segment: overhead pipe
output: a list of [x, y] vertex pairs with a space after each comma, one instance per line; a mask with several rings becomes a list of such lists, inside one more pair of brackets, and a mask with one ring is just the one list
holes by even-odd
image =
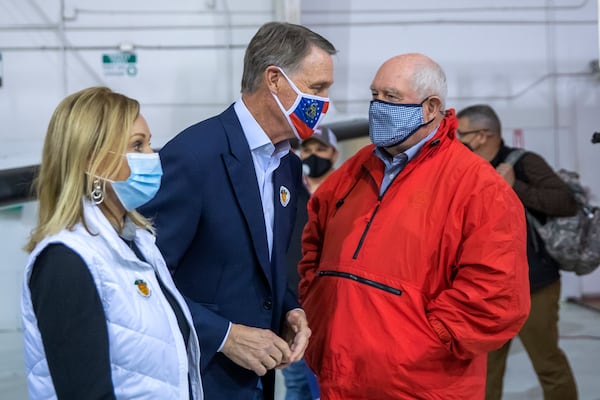
[[[59, 39], [62, 45], [61, 55], [62, 63], [62, 72], [63, 92], [63, 96], [68, 96], [68, 72], [67, 51], [65, 47], [70, 44], [64, 30], [65, 26], [64, 24], [64, 20], [61, 19], [58, 30], [56, 31]], [[91, 76], [96, 79], [97, 83], [102, 83], [102, 81], [89, 66], [88, 64], [81, 59], [76, 52], [75, 55], [82, 65], [83, 65], [84, 69], [88, 69], [88, 72], [91, 71]], [[63, 15], [65, 6], [64, 0], [60, 0], [60, 14]], [[34, 7], [38, 10], [40, 15], [46, 16], [36, 3]], [[33, 0], [29, 0], [32, 5], [34, 5]]]
[[320, 27], [324, 28], [339, 27], [352, 27], [356, 28], [360, 27], [385, 26], [420, 25], [510, 25], [570, 25], [597, 24], [597, 20], [568, 20], [570, 19], [549, 21], [545, 20], [472, 20], [456, 19], [438, 19], [434, 20], [407, 20], [384, 21], [379, 20], [375, 21], [369, 21], [333, 22], [329, 21], [325, 22], [311, 22], [307, 24], [311, 27]]
[[[329, 21], [325, 22], [312, 22], [308, 25], [315, 27], [329, 28], [334, 27], [355, 27], [355, 28], [376, 26], [441, 25], [553, 25], [575, 25], [592, 24], [597, 25], [598, 20], [575, 20], [571, 19], [547, 21], [548, 20], [489, 20], [439, 19], [433, 20], [415, 20], [371, 21], [333, 22]], [[135, 26], [127, 25], [97, 26], [64, 26], [64, 31], [109, 31], [180, 30], [235, 29], [255, 29], [259, 26], [256, 24], [237, 24], [229, 26], [226, 24], [215, 24], [211, 25], [139, 25]], [[8, 25], [0, 26], [0, 31], [57, 30], [61, 25], [53, 24], [38, 24], [24, 25]]]
[[0, 171], [0, 207], [8, 206], [34, 200], [36, 195], [32, 189], [33, 182], [38, 173], [39, 167], [38, 165], [32, 165], [30, 166], [1, 170]]
[[[63, 46], [53, 45], [51, 46], [39, 45], [37, 46], [15, 46], [3, 47], [0, 49], [4, 52], [16, 51], [59, 51], [63, 50], [72, 51], [108, 51], [110, 50], [121, 51], [121, 45], [97, 45], [93, 46], [87, 45], [67, 45]], [[140, 50], [169, 50], [173, 51], [184, 50], [210, 50], [233, 49], [244, 49], [248, 46], [245, 44], [233, 44], [229, 45], [225, 44], [205, 45], [141, 45], [135, 44], [133, 49]]]
[[327, 128], [331, 129], [334, 133], [338, 141], [343, 141], [356, 138], [365, 137], [369, 136], [369, 122], [367, 118], [356, 118], [354, 119], [341, 121], [330, 123], [324, 123], [321, 128]]
[[[489, 6], [487, 7], [467, 7], [445, 8], [413, 9], [383, 9], [346, 10], [333, 10], [329, 9], [319, 10], [302, 10], [306, 14], [345, 14], [349, 13], [356, 14], [372, 14], [381, 13], [385, 14], [400, 13], [404, 14], [409, 13], [453, 13], [458, 12], [462, 13], [473, 12], [499, 12], [532, 11], [548, 11], [548, 6], [495, 6]], [[586, 6], [589, 0], [585, 0], [580, 3], [572, 5], [551, 6], [551, 10], [573, 10], [580, 9]]]
[[[225, 66], [226, 70], [226, 76], [230, 78], [225, 80], [227, 97], [231, 100], [234, 100], [229, 96], [233, 96], [233, 63], [234, 65], [233, 55], [231, 51], [227, 51], [226, 54]], [[233, 27], [230, 11], [227, 0], [223, 0], [224, 12], [227, 29], [225, 31], [225, 44], [229, 50], [233, 40]]]
[[134, 10], [97, 10], [77, 8], [73, 8], [73, 14], [68, 16], [64, 15], [65, 20], [71, 22], [77, 20], [80, 14], [103, 15], [129, 15], [133, 14], [146, 15], [220, 15], [256, 15], [271, 14], [267, 11], [245, 10], [227, 11], [220, 11], [213, 9], [209, 11], [205, 10], [142, 10], [138, 9]]
[[[113, 25], [109, 26], [105, 25], [101, 26], [71, 26], [65, 25], [65, 30], [70, 31], [101, 31], [112, 30], [116, 31], [147, 30], [196, 30], [219, 29], [228, 29], [227, 24], [200, 25], [196, 24], [197, 25], [140, 25], [136, 26], [128, 25]], [[19, 24], [15, 25], [0, 25], [0, 31], [13, 31], [46, 30], [56, 30], [60, 28], [60, 24]], [[233, 26], [234, 28], [245, 29], [255, 29], [260, 25], [256, 24], [238, 24]]]
[[[546, 50], [547, 62], [551, 77], [550, 85], [552, 106], [552, 130], [554, 146], [554, 165], [559, 165], [560, 152], [559, 131], [559, 113], [557, 75], [556, 46], [556, 33], [553, 26], [549, 25], [546, 28]], [[546, 4], [548, 8], [546, 12], [546, 17], [549, 21], [553, 20], [554, 15], [553, 4], [553, 0], [547, 0]]]
[[[317, 10], [306, 9], [302, 11], [305, 14], [346, 14], [350, 13], [355, 14], [373, 14], [382, 13], [386, 14], [399, 13], [427, 13], [434, 12], [438, 13], [496, 12], [533, 11], [544, 11], [548, 8], [544, 6], [489, 6], [487, 7], [467, 7], [445, 8], [417, 9], [393, 9], [375, 10], [371, 9], [359, 10], [350, 10], [346, 9], [340, 10], [323, 9]], [[116, 10], [105, 10], [80, 8], [76, 7], [72, 9], [72, 16], [63, 15], [66, 21], [75, 21], [80, 14], [93, 14], [100, 15], [104, 14], [113, 15], [128, 14], [167, 15], [188, 15], [192, 14], [203, 15], [209, 14], [220, 15], [221, 13], [232, 15], [256, 15], [269, 14], [268, 12], [258, 11], [254, 9], [217, 11], [215, 7], [214, 1], [209, 5], [210, 11], [204, 10], [177, 10], [173, 9], [169, 10], [139, 10], [141, 9], [131, 10], [122, 9]], [[552, 9], [557, 10], [574, 10], [584, 8], [589, 2], [589, 0], [585, 0], [577, 4], [553, 6]]]

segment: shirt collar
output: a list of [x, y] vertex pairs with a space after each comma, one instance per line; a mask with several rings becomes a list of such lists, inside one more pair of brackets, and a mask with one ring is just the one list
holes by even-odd
[[[425, 143], [433, 137], [434, 137], [438, 130], [439, 126], [438, 126], [427, 136], [417, 143], [408, 149], [403, 152], [408, 158], [407, 162], [411, 161], [418, 153]], [[390, 163], [394, 161], [401, 153], [393, 157], [382, 147], [375, 147], [374, 152], [385, 164]]]
[[253, 151], [265, 147], [271, 150], [271, 154], [280, 153], [286, 154], [289, 151], [290, 147], [289, 141], [286, 140], [275, 145], [271, 141], [270, 139], [252, 115], [241, 98], [234, 103], [234, 109], [242, 127], [245, 136], [249, 145], [250, 150]]

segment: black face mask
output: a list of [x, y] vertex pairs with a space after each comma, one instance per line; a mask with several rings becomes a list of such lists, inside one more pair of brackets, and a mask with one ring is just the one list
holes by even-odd
[[317, 178], [322, 176], [326, 173], [332, 168], [332, 161], [328, 159], [316, 156], [317, 155], [313, 154], [308, 157], [302, 161], [303, 166], [303, 170], [308, 177]]

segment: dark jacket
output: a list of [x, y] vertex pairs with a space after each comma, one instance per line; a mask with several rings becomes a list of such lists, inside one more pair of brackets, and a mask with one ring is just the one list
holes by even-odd
[[[527, 151], [514, 165], [515, 183], [513, 188], [529, 213], [544, 225], [548, 217], [573, 216], [577, 211], [577, 205], [570, 189], [540, 155]], [[528, 223], [527, 245], [529, 268], [530, 286], [532, 293], [560, 279], [559, 265], [546, 251], [541, 238], [532, 225]], [[502, 163], [514, 148], [510, 148], [502, 143], [500, 150], [491, 162], [494, 167]]]
[[287, 257], [288, 271], [288, 284], [291, 290], [297, 298], [298, 292], [298, 287], [300, 279], [298, 271], [298, 263], [302, 256], [301, 240], [304, 227], [308, 219], [307, 210], [307, 204], [310, 194], [307, 189], [304, 187], [298, 191], [298, 202], [296, 220], [292, 234], [288, 251], [286, 257]]
[[[186, 299], [193, 317], [201, 348], [201, 374], [206, 399], [252, 399], [259, 377], [252, 371], [239, 366], [218, 351], [230, 322], [266, 329], [279, 333], [286, 313], [299, 305], [293, 294], [287, 288], [286, 253], [296, 214], [298, 188], [302, 188], [301, 163], [298, 157], [291, 152], [282, 158], [279, 167], [273, 172], [274, 204], [273, 250], [270, 261], [261, 199], [254, 166], [248, 143], [232, 105], [221, 114], [187, 128], [163, 147], [160, 153], [164, 173], [160, 190], [154, 199], [140, 210], [154, 221], [157, 229], [157, 244], [164, 256], [178, 288]], [[262, 381], [266, 399], [273, 397], [274, 384], [273, 373], [269, 373], [270, 382]], [[285, 198], [281, 193], [287, 188]], [[289, 202], [285, 200], [289, 192]]]

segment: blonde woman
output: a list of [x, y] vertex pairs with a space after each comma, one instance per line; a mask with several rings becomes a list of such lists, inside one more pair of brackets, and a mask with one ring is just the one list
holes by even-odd
[[103, 87], [92, 87], [70, 95], [59, 104], [49, 123], [36, 187], [39, 203], [39, 220], [25, 249], [31, 252], [26, 268], [22, 300], [26, 366], [30, 399], [203, 399], [199, 369], [199, 346], [189, 311], [183, 298], [177, 291], [155, 242], [151, 223], [134, 210], [154, 196], [160, 185], [162, 171], [159, 157], [150, 147], [150, 133], [145, 119], [139, 115], [139, 102]]

